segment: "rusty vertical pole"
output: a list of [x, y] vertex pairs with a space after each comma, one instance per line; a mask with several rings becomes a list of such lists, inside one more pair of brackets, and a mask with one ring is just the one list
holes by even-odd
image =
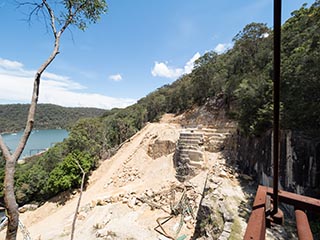
[[274, 86], [273, 97], [274, 106], [273, 127], [273, 157], [274, 165], [273, 174], [274, 172], [273, 181], [273, 213], [274, 215], [278, 213], [278, 201], [279, 203], [278, 194], [279, 170], [280, 149], [280, 145], [279, 141], [280, 137], [280, 126], [279, 122], [280, 108], [280, 66], [281, 36], [281, 0], [274, 0], [274, 60], [273, 64], [274, 72], [274, 83], [273, 81]]

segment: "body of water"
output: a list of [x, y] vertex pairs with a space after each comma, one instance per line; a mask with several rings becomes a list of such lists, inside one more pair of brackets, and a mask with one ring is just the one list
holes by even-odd
[[[64, 129], [49, 129], [45, 130], [33, 130], [30, 136], [26, 146], [22, 154], [21, 155], [20, 159], [26, 157], [33, 155], [34, 155], [51, 147], [56, 143], [58, 142], [62, 142], [64, 138], [68, 137], [68, 132]], [[21, 137], [23, 133], [24, 132], [19, 132], [15, 133], [7, 134], [2, 134], [5, 143], [13, 153], [14, 149], [15, 150]]]

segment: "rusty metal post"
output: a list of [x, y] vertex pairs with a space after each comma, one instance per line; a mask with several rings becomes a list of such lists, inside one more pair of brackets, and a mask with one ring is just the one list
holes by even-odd
[[253, 205], [252, 210], [248, 223], [245, 234], [243, 239], [246, 240], [265, 240], [266, 226], [266, 206], [267, 192], [268, 188], [260, 185], [258, 188]]
[[[311, 211], [311, 212], [320, 214], [320, 200], [315, 198], [310, 197], [301, 195], [294, 193], [289, 192], [280, 190], [278, 194], [279, 198], [279, 201], [289, 205], [293, 205], [296, 208], [303, 209], [307, 211]], [[267, 188], [267, 194], [271, 196], [273, 196], [273, 189], [271, 188]]]
[[297, 208], [296, 207], [295, 212], [296, 219], [297, 231], [299, 240], [313, 240], [313, 235], [310, 228], [309, 224], [308, 219], [304, 210]]
[[273, 64], [274, 70], [274, 80], [273, 85], [274, 83], [273, 99], [274, 103], [273, 130], [273, 159], [274, 165], [273, 174], [274, 172], [273, 181], [273, 207], [274, 205], [273, 211], [273, 215], [277, 214], [278, 210], [278, 193], [279, 171], [280, 147], [279, 138], [280, 140], [280, 123], [279, 125], [280, 115], [280, 66], [281, 36], [281, 0], [274, 0], [274, 60]]

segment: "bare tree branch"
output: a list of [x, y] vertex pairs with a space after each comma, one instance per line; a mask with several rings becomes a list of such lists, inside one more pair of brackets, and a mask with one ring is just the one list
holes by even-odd
[[42, 0], [44, 5], [45, 5], [46, 9], [47, 9], [50, 16], [51, 23], [50, 25], [55, 38], [57, 38], [57, 32], [55, 24], [55, 17], [54, 12], [47, 2], [46, 0]]
[[10, 152], [7, 146], [4, 142], [2, 137], [0, 134], [0, 148], [5, 159], [10, 158], [11, 156]]
[[84, 183], [86, 174], [85, 172], [77, 160], [76, 161], [76, 162], [82, 173], [82, 177], [81, 184], [80, 193], [76, 208], [72, 224], [71, 236], [70, 240], [73, 240], [74, 238], [75, 227], [78, 214], [81, 200], [83, 191]]
[[25, 6], [31, 6], [32, 8], [32, 9], [28, 15], [28, 19], [27, 20], [29, 23], [30, 25], [31, 20], [34, 15], [38, 16], [39, 12], [43, 7], [43, 3], [40, 4], [35, 2], [25, 2], [15, 1], [17, 5], [17, 9], [18, 8]]

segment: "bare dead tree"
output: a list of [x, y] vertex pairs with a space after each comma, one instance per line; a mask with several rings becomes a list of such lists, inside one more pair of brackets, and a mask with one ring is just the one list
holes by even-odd
[[34, 79], [32, 97], [27, 120], [24, 132], [15, 151], [11, 154], [0, 134], [0, 148], [6, 162], [5, 167], [4, 190], [4, 196], [5, 206], [7, 211], [8, 223], [6, 235], [6, 240], [15, 240], [17, 236], [17, 232], [19, 220], [18, 206], [14, 191], [14, 176], [16, 163], [24, 149], [34, 125], [35, 115], [39, 94], [39, 89], [41, 77], [43, 73], [59, 53], [60, 42], [61, 36], [70, 25], [76, 25], [80, 30], [85, 30], [88, 23], [96, 23], [102, 14], [106, 12], [107, 6], [105, 0], [64, 0], [59, 2], [64, 6], [57, 7], [60, 14], [55, 14], [55, 12], [47, 0], [34, 0], [36, 1], [21, 2], [20, 6], [28, 5], [34, 7], [30, 14], [30, 20], [32, 15], [41, 11], [48, 20], [51, 31], [54, 37], [54, 44], [52, 52], [48, 58], [40, 67], [35, 74]]
[[72, 224], [71, 234], [71, 238], [69, 239], [73, 240], [74, 238], [75, 227], [77, 218], [79, 211], [80, 204], [82, 196], [83, 190], [85, 179], [86, 173], [81, 166], [77, 160], [76, 162], [82, 173], [82, 178], [81, 183], [80, 192], [76, 208]]

